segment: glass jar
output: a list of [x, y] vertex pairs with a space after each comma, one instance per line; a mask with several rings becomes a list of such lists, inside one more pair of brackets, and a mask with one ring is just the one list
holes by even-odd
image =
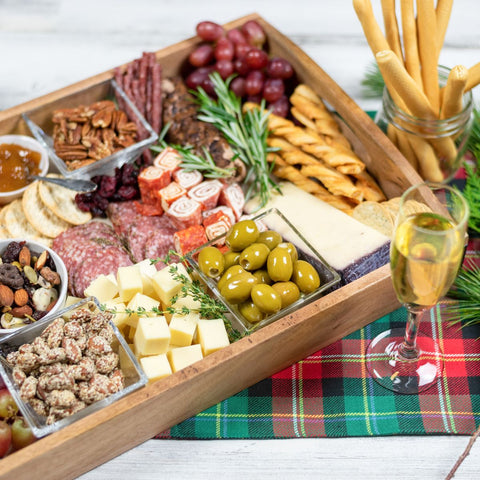
[[[375, 118], [375, 122], [387, 135], [417, 171], [424, 180], [433, 182], [446, 183], [451, 180], [462, 165], [469, 136], [471, 132], [473, 121], [473, 99], [470, 91], [463, 95], [463, 108], [461, 112], [450, 118], [433, 120], [418, 118], [408, 113], [396, 104], [386, 88], [384, 88], [382, 106]], [[446, 82], [450, 71], [447, 67], [439, 66], [438, 70], [440, 87], [444, 86]]]

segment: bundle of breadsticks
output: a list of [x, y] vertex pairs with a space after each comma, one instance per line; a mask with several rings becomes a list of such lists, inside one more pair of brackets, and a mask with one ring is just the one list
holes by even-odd
[[[395, 0], [381, 0], [385, 34], [384, 35], [374, 16], [371, 0], [353, 0], [353, 5], [364, 31], [368, 44], [374, 54], [388, 90], [395, 104], [404, 111], [418, 118], [427, 120], [448, 119], [462, 112], [464, 94], [480, 83], [480, 62], [469, 69], [462, 65], [457, 65], [451, 69], [444, 87], [439, 87], [438, 66], [439, 56], [444, 40], [454, 0], [435, 0], [400, 0], [401, 26], [397, 20]], [[423, 178], [432, 181], [443, 181], [449, 166], [456, 158], [458, 153], [454, 138], [448, 137], [426, 140], [420, 136], [396, 128], [388, 127], [387, 134]]]
[[[274, 163], [273, 173], [278, 177], [289, 181], [322, 200], [351, 215], [354, 207], [365, 200], [380, 201], [385, 199], [383, 192], [371, 175], [366, 170], [365, 165], [354, 152], [333, 116], [318, 95], [306, 85], [300, 83], [289, 98], [292, 105], [291, 113], [298, 123], [272, 114], [269, 115], [268, 125], [270, 133], [266, 143], [276, 150], [268, 155], [268, 160]], [[243, 108], [258, 108], [258, 105], [247, 105]]]

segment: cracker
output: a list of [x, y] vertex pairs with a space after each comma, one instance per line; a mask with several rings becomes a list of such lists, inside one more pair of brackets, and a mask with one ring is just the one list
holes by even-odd
[[76, 192], [61, 186], [50, 184], [46, 182], [40, 182], [39, 187], [39, 194], [41, 199], [45, 206], [51, 210], [55, 215], [61, 219], [74, 225], [78, 225], [86, 223], [91, 220], [92, 216], [90, 212], [83, 212], [76, 206], [75, 199]]
[[36, 181], [29, 185], [23, 194], [22, 205], [25, 215], [31, 225], [46, 237], [55, 238], [69, 228], [71, 224], [57, 216], [50, 209], [46, 207], [41, 198], [39, 192], [39, 186], [40, 182]]
[[22, 200], [17, 199], [4, 208], [5, 222], [10, 238], [16, 238], [34, 240], [47, 246], [51, 246], [52, 240], [44, 236], [30, 224], [25, 216], [22, 206]]
[[352, 216], [359, 221], [373, 228], [389, 237], [393, 235], [394, 222], [391, 216], [385, 208], [380, 203], [371, 201], [366, 201], [361, 203], [354, 208]]
[[9, 233], [7, 229], [6, 230], [5, 211], [5, 207], [0, 210], [0, 239], [5, 239], [9, 238]]

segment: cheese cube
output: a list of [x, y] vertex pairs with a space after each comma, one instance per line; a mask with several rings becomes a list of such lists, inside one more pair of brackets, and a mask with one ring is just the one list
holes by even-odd
[[167, 352], [171, 336], [169, 328], [164, 316], [157, 316], [155, 317], [144, 317], [139, 319], [138, 324], [134, 338], [134, 342], [136, 354], [142, 356], [163, 354]]
[[130, 301], [127, 306], [127, 309], [136, 312], [143, 309], [144, 313], [140, 316], [136, 313], [129, 313], [126, 322], [131, 326], [136, 328], [139, 318], [147, 316], [148, 317], [157, 316], [159, 313], [152, 310], [160, 308], [160, 302], [152, 298], [141, 293], [137, 293]]
[[200, 318], [199, 314], [194, 311], [186, 315], [173, 314], [169, 326], [171, 334], [171, 341], [172, 345], [185, 346], [191, 345], [194, 334], [197, 327], [197, 324]]
[[101, 304], [114, 298], [118, 293], [118, 288], [116, 282], [112, 282], [106, 275], [101, 274], [91, 282], [89, 286], [84, 290], [85, 296], [93, 296], [97, 298]]
[[[169, 306], [177, 310], [181, 310], [185, 305], [189, 310], [194, 311], [199, 311], [201, 306], [201, 302], [195, 299], [190, 295], [182, 296], [181, 293], [177, 300], [174, 304], [169, 303], [168, 307]], [[166, 312], [165, 315], [169, 324], [173, 314]]]
[[230, 344], [224, 322], [222, 319], [216, 319], [208, 320], [200, 319], [197, 326], [197, 342], [201, 345], [202, 351], [204, 357], [216, 351], [229, 345]]
[[167, 355], [169, 361], [173, 372], [176, 372], [202, 359], [203, 358], [201, 349], [201, 345], [192, 345], [184, 347], [173, 349], [168, 352]]
[[104, 302], [105, 307], [107, 311], [110, 311], [113, 315], [113, 321], [115, 325], [119, 328], [123, 328], [123, 326], [127, 324], [127, 321], [130, 315], [126, 311], [126, 306], [123, 302], [117, 301], [112, 299], [108, 301]]
[[141, 366], [148, 379], [148, 383], [152, 383], [165, 377], [172, 374], [172, 370], [166, 354], [160, 354], [141, 358], [140, 361]]
[[157, 272], [155, 265], [151, 263], [149, 259], [145, 259], [135, 264], [140, 271], [142, 280], [143, 288], [143, 292], [144, 294], [154, 298], [157, 296], [154, 288], [153, 287], [152, 279], [153, 275]]
[[152, 280], [153, 286], [159, 299], [165, 304], [169, 304], [172, 297], [178, 293], [183, 285], [181, 281], [176, 280], [172, 277], [175, 275], [169, 271], [173, 267], [177, 269], [178, 274], [184, 275], [189, 279], [190, 279], [189, 275], [184, 265], [180, 263], [168, 266], [167, 266], [153, 275]]
[[82, 300], [82, 298], [68, 295], [63, 306], [66, 307], [70, 306]]
[[117, 280], [119, 295], [125, 302], [129, 301], [133, 298], [136, 293], [143, 293], [143, 285], [141, 276], [140, 271], [134, 264], [133, 266], [119, 267], [117, 271]]

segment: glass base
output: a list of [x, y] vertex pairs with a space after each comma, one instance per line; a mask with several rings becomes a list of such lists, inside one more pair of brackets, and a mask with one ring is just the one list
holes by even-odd
[[372, 340], [366, 351], [366, 364], [371, 377], [378, 383], [384, 387], [395, 392], [405, 394], [415, 394], [430, 388], [441, 374], [443, 369], [443, 358], [439, 347], [433, 339], [419, 333], [416, 342], [418, 353], [418, 357], [410, 360], [400, 357], [398, 350], [404, 341], [405, 329], [398, 328], [388, 330], [380, 334]]

